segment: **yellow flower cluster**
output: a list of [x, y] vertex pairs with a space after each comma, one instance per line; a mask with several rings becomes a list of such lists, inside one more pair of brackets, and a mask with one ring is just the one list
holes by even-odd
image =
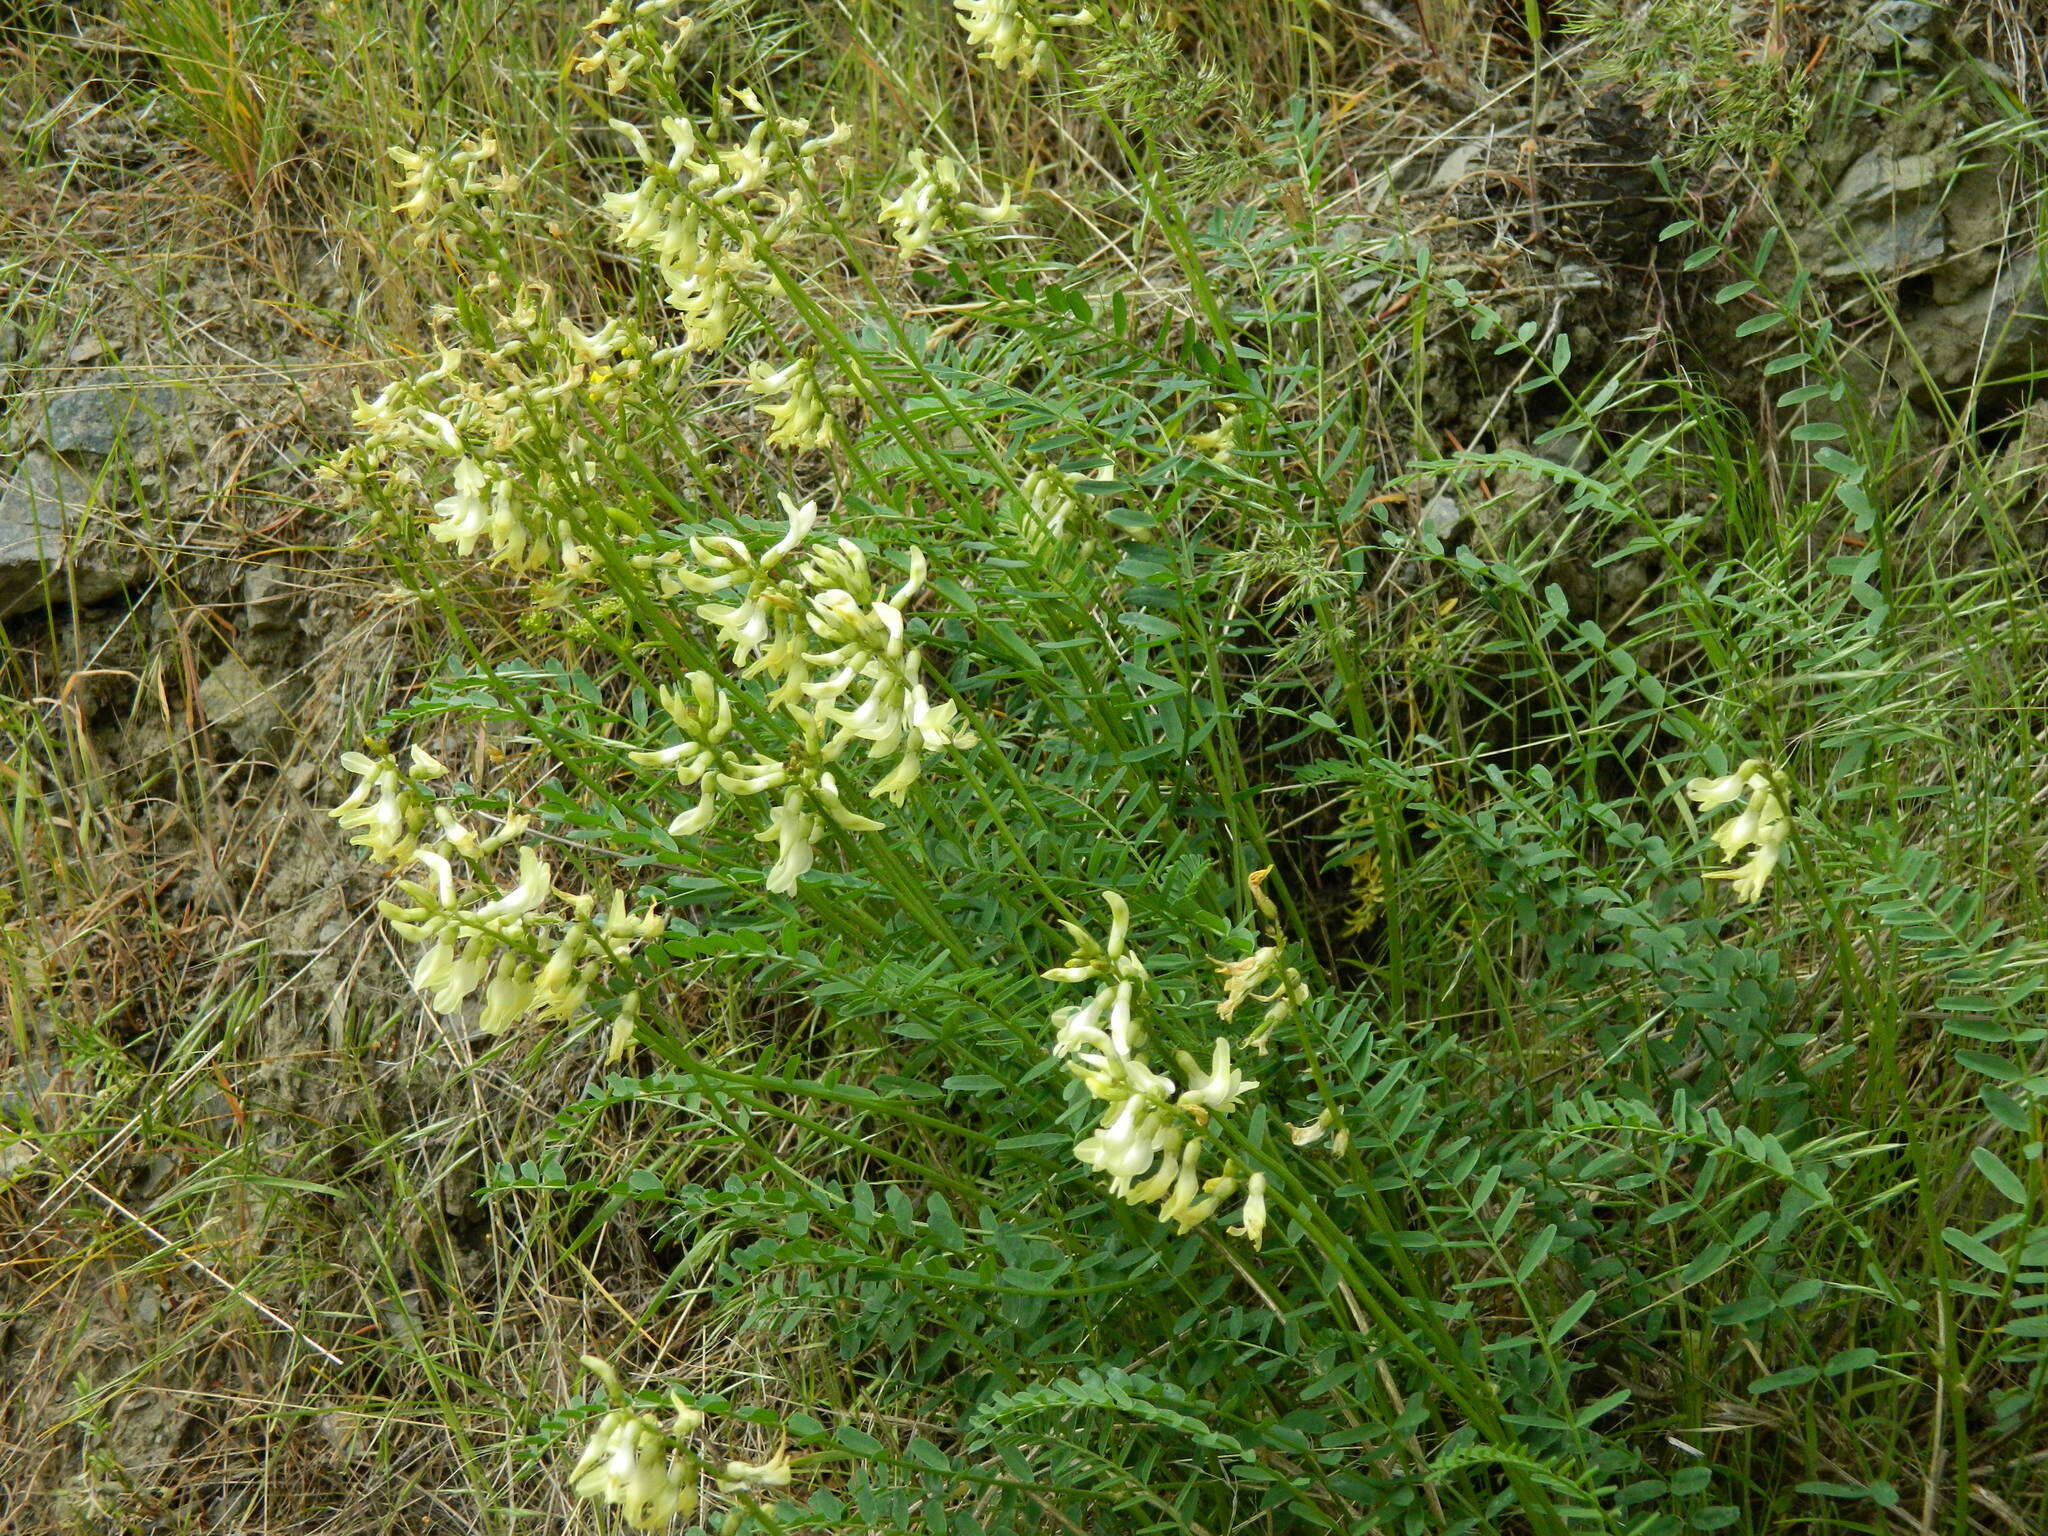
[[670, 747], [629, 752], [636, 765], [675, 769], [680, 784], [698, 792], [699, 802], [669, 825], [675, 835], [700, 833], [716, 821], [719, 795], [741, 798], [782, 790], [759, 840], [778, 845], [766, 888], [788, 895], [812, 864], [828, 823], [848, 832], [880, 830], [883, 824], [846, 806], [832, 769], [855, 743], [865, 743], [868, 759], [895, 761], [868, 793], [900, 805], [928, 754], [976, 745], [952, 700], [934, 702], [924, 679], [922, 650], [908, 641], [904, 609], [925, 584], [923, 552], [912, 550], [906, 579], [885, 597], [876, 586], [864, 552], [849, 540], [813, 550], [806, 544], [818, 520], [817, 507], [782, 498], [788, 530], [761, 554], [732, 535], [693, 539], [687, 564], [677, 553], [639, 558], [655, 572], [663, 595], [704, 597], [695, 608], [743, 680], [761, 677], [773, 684], [765, 702], [796, 725], [798, 737], [782, 762], [733, 751], [733, 704], [708, 672], [689, 674], [689, 694], [668, 693], [662, 702], [681, 739]]
[[500, 200], [518, 189], [519, 179], [508, 171], [489, 169], [500, 148], [495, 138], [481, 137], [447, 148], [414, 150], [394, 145], [387, 152], [400, 168], [398, 190], [409, 195], [393, 207], [413, 225], [413, 240], [420, 246], [430, 245], [449, 232], [475, 228], [499, 229], [504, 221]]
[[393, 759], [351, 751], [340, 755], [340, 766], [359, 780], [343, 803], [328, 813], [346, 830], [353, 833], [351, 844], [363, 848], [377, 862], [395, 867], [409, 862], [417, 848], [419, 835], [432, 815], [433, 800], [423, 786], [449, 773], [447, 767], [416, 745], [411, 748], [407, 767], [401, 770]]
[[664, 117], [658, 126], [670, 145], [666, 156], [658, 153], [638, 126], [614, 119], [611, 126], [631, 141], [646, 170], [636, 190], [607, 194], [601, 202], [617, 243], [629, 252], [649, 258], [667, 285], [666, 302], [683, 317], [687, 347], [713, 350], [723, 345], [733, 321], [734, 296], [739, 287], [769, 289], [776, 283], [763, 255], [799, 231], [825, 152], [850, 136], [847, 125], [813, 137], [809, 121], [766, 114], [753, 94], [740, 91], [733, 101], [757, 119], [744, 138], [719, 145], [685, 117]]
[[1186, 1087], [1154, 1068], [1143, 1056], [1151, 1001], [1149, 972], [1128, 943], [1130, 913], [1120, 894], [1106, 892], [1112, 922], [1106, 941], [1099, 941], [1077, 924], [1065, 923], [1077, 946], [1065, 964], [1043, 973], [1046, 980], [1097, 988], [1089, 1003], [1053, 1012], [1054, 1054], [1103, 1106], [1096, 1129], [1073, 1148], [1076, 1159], [1110, 1178], [1112, 1193], [1132, 1204], [1157, 1205], [1158, 1218], [1185, 1234], [1204, 1222], [1242, 1189], [1245, 1202], [1231, 1233], [1262, 1246], [1267, 1219], [1265, 1178], [1226, 1156], [1214, 1176], [1204, 1177], [1201, 1167], [1206, 1131], [1214, 1117], [1232, 1114], [1259, 1084], [1246, 1078], [1232, 1065], [1229, 1041], [1217, 1036], [1206, 1066], [1186, 1051], [1175, 1054]]
[[[500, 849], [525, 835], [529, 818], [512, 813], [490, 834], [481, 834], [445, 806], [436, 806], [423, 786], [448, 770], [415, 746], [407, 771], [390, 758], [344, 753], [341, 765], [359, 777], [354, 791], [331, 814], [376, 861], [399, 868], [418, 867], [424, 875], [396, 880], [396, 897], [379, 902], [379, 911], [399, 936], [423, 946], [410, 978], [437, 1013], [454, 1017], [481, 991], [477, 1029], [495, 1035], [525, 1020], [571, 1020], [580, 1014], [603, 972], [666, 930], [666, 916], [652, 904], [639, 913], [630, 912], [623, 893], [614, 891], [602, 912], [595, 895], [563, 893], [554, 885], [552, 867], [530, 846], [519, 846], [516, 879], [502, 888], [472, 874]], [[612, 1053], [619, 1054], [634, 1016], [635, 1000], [623, 1005]], [[431, 843], [421, 843], [431, 820], [438, 834]]]
[[594, 462], [581, 456], [587, 435], [654, 366], [672, 360], [674, 352], [654, 349], [631, 321], [612, 318], [588, 333], [560, 314], [546, 285], [532, 284], [520, 292], [510, 313], [493, 316], [491, 346], [444, 345], [436, 367], [415, 377], [395, 380], [372, 400], [357, 399], [354, 416], [363, 438], [329, 466], [330, 476], [358, 481], [374, 478], [403, 491], [446, 473], [449, 492], [433, 503], [429, 535], [468, 559], [484, 548], [491, 562], [522, 574], [580, 570], [589, 560], [569, 511], [589, 504]]
[[1091, 24], [1096, 18], [1088, 8], [1069, 13], [1040, 12], [1032, 0], [954, 0], [954, 7], [967, 38], [980, 57], [998, 69], [1014, 69], [1027, 79], [1043, 68], [1050, 56], [1049, 25], [1080, 27]]
[[[671, 1419], [664, 1428], [649, 1414], [630, 1408], [616, 1371], [604, 1360], [586, 1354], [580, 1362], [603, 1382], [612, 1405], [600, 1420], [569, 1474], [570, 1491], [578, 1498], [616, 1507], [633, 1530], [652, 1531], [697, 1514], [702, 1498], [701, 1483], [707, 1465], [686, 1441], [703, 1427], [704, 1414], [670, 1392]], [[727, 1461], [712, 1475], [719, 1492], [729, 1495], [789, 1486], [793, 1475], [786, 1447], [765, 1462]]]
[[[1091, 552], [1113, 533], [1122, 533], [1103, 515], [1101, 498], [1080, 492], [1075, 488], [1087, 482], [1103, 483], [1114, 479], [1114, 465], [1104, 464], [1090, 474], [1064, 471], [1043, 463], [1029, 471], [1019, 484], [1025, 508], [1021, 527], [1026, 544], [1040, 554], [1060, 546], [1084, 555]], [[1128, 536], [1143, 542], [1147, 534], [1132, 530]]]
[[583, 28], [592, 50], [575, 61], [577, 73], [605, 72], [605, 88], [614, 94], [626, 90], [635, 76], [651, 66], [665, 73], [673, 69], [696, 27], [694, 18], [673, 14], [681, 0], [613, 0]]
[[1240, 448], [1241, 413], [1238, 407], [1228, 402], [1218, 406], [1218, 425], [1213, 429], [1189, 434], [1185, 440], [1186, 449], [1221, 467], [1228, 467]]
[[1736, 868], [1709, 871], [1705, 878], [1731, 881], [1731, 892], [1739, 903], [1758, 900], [1781, 859], [1790, 835], [1788, 796], [1782, 776], [1761, 758], [1745, 760], [1733, 773], [1717, 778], [1697, 778], [1686, 783], [1686, 792], [1703, 814], [1747, 798], [1742, 811], [1711, 834], [1726, 861]]
[[[1271, 874], [1270, 867], [1250, 874], [1247, 884], [1250, 895], [1268, 925], [1269, 941], [1238, 961], [1212, 961], [1224, 984], [1225, 996], [1217, 1003], [1217, 1016], [1227, 1022], [1247, 999], [1266, 1004], [1259, 1028], [1245, 1042], [1264, 1055], [1272, 1032], [1308, 1002], [1310, 994], [1303, 974], [1287, 961], [1287, 945], [1277, 909], [1262, 887]], [[1266, 993], [1256, 990], [1262, 986], [1271, 988]]]
[[446, 850], [421, 848], [413, 857], [428, 878], [398, 880], [401, 899], [380, 901], [379, 911], [399, 936], [425, 945], [410, 978], [437, 1012], [454, 1017], [480, 988], [484, 999], [476, 1028], [495, 1035], [525, 1020], [570, 1020], [582, 1012], [590, 990], [602, 971], [666, 929], [666, 916], [651, 903], [642, 913], [629, 912], [623, 892], [613, 891], [608, 910], [598, 914], [596, 898], [589, 894], [565, 896], [553, 886], [551, 867], [529, 845], [519, 849], [518, 879], [504, 890], [460, 880]]
[[965, 167], [959, 159], [914, 148], [909, 154], [910, 180], [882, 204], [877, 217], [897, 244], [900, 255], [907, 261], [931, 247], [935, 238], [965, 229], [969, 220], [985, 228], [1019, 221], [1023, 213], [1008, 190], [995, 204], [969, 201], [964, 190]]
[[819, 382], [814, 361], [803, 356], [776, 370], [763, 361], [750, 364], [746, 391], [761, 401], [760, 409], [771, 423], [765, 439], [768, 444], [800, 449], [824, 449], [833, 441], [836, 424], [829, 402], [829, 395], [847, 393], [846, 386], [827, 387]]

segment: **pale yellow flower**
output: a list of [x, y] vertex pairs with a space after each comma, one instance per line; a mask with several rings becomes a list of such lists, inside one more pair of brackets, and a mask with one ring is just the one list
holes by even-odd
[[1706, 879], [1730, 881], [1733, 898], [1745, 904], [1760, 898], [1782, 857], [1791, 832], [1786, 787], [1782, 776], [1761, 758], [1746, 759], [1733, 773], [1717, 778], [1696, 778], [1688, 782], [1684, 790], [1702, 812], [1721, 809], [1747, 797], [1741, 811], [1710, 834], [1726, 861], [1737, 867], [1705, 872]]
[[653, 1531], [695, 1514], [699, 1503], [700, 1461], [681, 1442], [701, 1425], [703, 1415], [672, 1398], [675, 1416], [665, 1431], [653, 1419], [626, 1406], [617, 1375], [606, 1362], [586, 1355], [582, 1363], [603, 1380], [615, 1406], [602, 1417], [570, 1474], [569, 1487], [576, 1497], [617, 1507], [626, 1523], [636, 1530]]

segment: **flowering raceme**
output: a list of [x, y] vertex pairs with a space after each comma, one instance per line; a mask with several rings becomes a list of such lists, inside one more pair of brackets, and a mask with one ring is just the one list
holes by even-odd
[[614, 94], [625, 90], [635, 77], [650, 66], [664, 73], [673, 70], [697, 23], [689, 16], [672, 15], [681, 0], [614, 0], [583, 28], [593, 50], [575, 61], [577, 73], [605, 72], [605, 88]]
[[454, 1017], [481, 990], [483, 1002], [476, 1028], [493, 1035], [528, 1020], [569, 1021], [583, 1012], [592, 988], [607, 967], [624, 961], [638, 946], [666, 931], [666, 916], [651, 903], [643, 912], [630, 912], [623, 893], [614, 891], [604, 912], [591, 894], [565, 896], [554, 887], [551, 867], [529, 846], [520, 847], [517, 878], [509, 887], [477, 886], [458, 874], [446, 847], [421, 849], [413, 858], [427, 877], [398, 881], [398, 897], [379, 902], [379, 910], [396, 934], [425, 946], [410, 979], [438, 1013]]
[[1112, 535], [1122, 533], [1142, 543], [1149, 537], [1148, 531], [1119, 529], [1103, 515], [1101, 498], [1079, 492], [1076, 488], [1091, 481], [1100, 484], [1114, 479], [1115, 467], [1107, 462], [1089, 474], [1060, 470], [1044, 463], [1025, 474], [1020, 485], [1025, 510], [1021, 525], [1025, 544], [1040, 555], [1060, 548], [1085, 557]]
[[1686, 792], [1703, 814], [1747, 798], [1742, 812], [1716, 829], [1711, 836], [1732, 868], [1707, 872], [1706, 878], [1730, 881], [1735, 900], [1746, 903], [1760, 898], [1791, 836], [1787, 795], [1782, 776], [1761, 758], [1744, 760], [1733, 773], [1717, 778], [1696, 778], [1686, 783]]
[[[350, 752], [340, 760], [360, 781], [333, 815], [378, 862], [423, 872], [398, 878], [394, 896], [379, 902], [379, 912], [400, 937], [423, 945], [410, 978], [436, 1012], [454, 1017], [481, 993], [477, 1029], [494, 1035], [528, 1019], [569, 1021], [583, 1012], [591, 992], [605, 971], [666, 930], [666, 917], [651, 903], [643, 912], [629, 912], [623, 892], [613, 892], [603, 912], [595, 895], [565, 895], [554, 886], [552, 868], [530, 845], [518, 847], [516, 877], [502, 888], [476, 875], [495, 853], [525, 835], [530, 819], [510, 811], [496, 830], [481, 834], [447, 806], [435, 805], [425, 786], [449, 771], [417, 746], [405, 772], [389, 757]], [[621, 1005], [622, 1031], [629, 1034], [638, 999]], [[623, 1049], [623, 1034], [615, 1030], [612, 1055]], [[430, 821], [438, 836], [423, 844]]]
[[672, 1416], [664, 1429], [652, 1415], [631, 1407], [616, 1371], [603, 1359], [585, 1354], [580, 1363], [603, 1383], [611, 1406], [601, 1418], [568, 1476], [575, 1497], [616, 1507], [629, 1527], [648, 1532], [697, 1515], [702, 1499], [702, 1479], [709, 1469], [719, 1494], [751, 1496], [792, 1484], [794, 1473], [786, 1444], [766, 1461], [729, 1460], [711, 1463], [687, 1442], [704, 1428], [705, 1414], [673, 1391], [668, 1395]]
[[1209, 460], [1220, 467], [1228, 467], [1240, 448], [1241, 413], [1238, 407], [1227, 402], [1218, 406], [1218, 425], [1213, 429], [1189, 434], [1184, 441], [1188, 450]]
[[1026, 79], [1040, 71], [1049, 58], [1050, 44], [1045, 25], [1085, 26], [1096, 20], [1091, 10], [1085, 9], [1070, 13], [1042, 13], [1028, 0], [954, 0], [954, 7], [969, 41], [980, 57], [998, 69], [1013, 68]]
[[878, 219], [889, 231], [906, 261], [931, 247], [935, 238], [965, 229], [969, 220], [985, 228], [1019, 221], [1023, 214], [1009, 191], [995, 204], [968, 201], [963, 188], [966, 167], [958, 159], [945, 155], [931, 155], [919, 148], [909, 152], [910, 180], [879, 208]]
[[687, 675], [688, 696], [664, 688], [659, 696], [663, 708], [682, 736], [675, 745], [651, 751], [629, 751], [629, 760], [641, 767], [674, 768], [681, 787], [699, 790], [699, 803], [675, 817], [667, 826], [671, 836], [694, 836], [711, 828], [720, 812], [718, 796], [745, 797], [780, 788], [789, 778], [784, 764], [756, 757], [750, 760], [726, 746], [734, 727], [732, 703], [707, 672], [695, 671]]
[[358, 783], [341, 805], [328, 812], [344, 829], [357, 834], [350, 839], [352, 845], [364, 848], [376, 862], [397, 867], [411, 860], [418, 845], [418, 836], [429, 818], [433, 801], [423, 786], [447, 774], [447, 768], [416, 745], [411, 748], [408, 767], [402, 771], [388, 755], [376, 757], [353, 751], [340, 755], [340, 766], [358, 777]]
[[651, 1417], [628, 1407], [619, 1378], [607, 1361], [584, 1355], [581, 1363], [603, 1382], [614, 1406], [603, 1416], [569, 1475], [569, 1486], [575, 1497], [617, 1507], [629, 1527], [648, 1532], [694, 1515], [699, 1507], [702, 1462], [683, 1442], [703, 1425], [703, 1415], [672, 1394], [673, 1418], [665, 1431]]
[[926, 582], [923, 552], [910, 552], [906, 579], [885, 596], [876, 585], [864, 551], [848, 539], [820, 548], [807, 547], [819, 511], [783, 497], [787, 531], [762, 553], [733, 535], [692, 539], [688, 551], [636, 557], [667, 597], [698, 596], [694, 614], [708, 625], [742, 681], [759, 678], [770, 685], [763, 703], [796, 732], [783, 758], [747, 757], [731, 748], [734, 705], [707, 671], [689, 674], [690, 695], [664, 694], [663, 705], [682, 738], [666, 748], [628, 750], [637, 766], [674, 768], [683, 787], [698, 791], [698, 803], [669, 824], [674, 836], [699, 834], [715, 824], [721, 796], [738, 800], [780, 789], [781, 793], [757, 839], [777, 847], [766, 888], [788, 895], [811, 865], [828, 826], [847, 832], [879, 831], [884, 824], [848, 806], [835, 773], [852, 746], [864, 743], [868, 759], [894, 762], [867, 793], [899, 805], [931, 753], [967, 749], [976, 744], [952, 700], [933, 701], [924, 677], [922, 649], [911, 643], [904, 611]]
[[1077, 948], [1065, 963], [1044, 973], [1045, 980], [1097, 988], [1087, 1004], [1054, 1010], [1054, 1055], [1103, 1107], [1095, 1130], [1073, 1147], [1075, 1159], [1110, 1178], [1111, 1193], [1133, 1204], [1156, 1205], [1158, 1218], [1186, 1234], [1242, 1190], [1245, 1203], [1232, 1232], [1261, 1247], [1267, 1218], [1265, 1179], [1226, 1155], [1213, 1175], [1204, 1176], [1205, 1135], [1214, 1118], [1233, 1114], [1258, 1086], [1233, 1066], [1229, 1041], [1217, 1036], [1206, 1064], [1185, 1051], [1175, 1053], [1185, 1087], [1154, 1068], [1143, 1056], [1151, 998], [1150, 974], [1128, 943], [1130, 911], [1119, 893], [1105, 892], [1112, 919], [1107, 939], [1100, 942], [1076, 924], [1065, 923]]
[[[1287, 961], [1287, 946], [1276, 906], [1262, 888], [1272, 872], [1270, 867], [1251, 874], [1247, 883], [1251, 898], [1268, 925], [1269, 941], [1239, 960], [1212, 962], [1225, 985], [1225, 995], [1215, 1007], [1219, 1018], [1228, 1022], [1247, 999], [1266, 1004], [1259, 1028], [1244, 1043], [1264, 1055], [1272, 1032], [1308, 1002], [1310, 994], [1303, 974]], [[1269, 992], [1258, 992], [1260, 986], [1270, 986]]]
[[612, 318], [588, 333], [560, 313], [547, 286], [533, 283], [519, 292], [509, 313], [488, 315], [491, 345], [444, 345], [435, 367], [415, 377], [394, 380], [372, 400], [357, 400], [354, 417], [363, 439], [329, 464], [325, 474], [356, 483], [375, 481], [407, 496], [446, 473], [449, 492], [432, 504], [427, 534], [466, 559], [483, 550], [492, 563], [519, 573], [576, 572], [590, 559], [567, 512], [594, 502], [595, 461], [583, 456], [594, 421], [602, 419], [657, 366], [675, 359], [674, 349], [654, 349], [631, 321]]
[[[605, 195], [602, 205], [620, 247], [650, 259], [667, 285], [666, 303], [683, 317], [686, 347], [711, 350], [723, 345], [731, 327], [737, 288], [773, 288], [774, 278], [762, 255], [798, 232], [825, 152], [850, 136], [850, 125], [812, 137], [809, 121], [763, 114], [741, 141], [721, 145], [700, 141], [699, 127], [683, 116], [663, 118], [658, 126], [671, 147], [666, 157], [658, 154], [640, 128], [616, 119], [611, 125], [633, 144], [646, 170], [637, 189]], [[763, 112], [755, 97], [742, 91], [734, 101], [751, 113]]]
[[761, 401], [759, 408], [771, 423], [765, 439], [769, 444], [801, 449], [823, 449], [832, 443], [836, 422], [827, 397], [845, 391], [844, 386], [825, 387], [818, 380], [814, 361], [801, 357], [777, 370], [764, 362], [751, 363], [746, 391]]
[[409, 195], [391, 210], [405, 215], [414, 227], [414, 243], [426, 247], [447, 234], [475, 228], [497, 229], [503, 225], [501, 199], [518, 189], [518, 178], [509, 172], [490, 172], [488, 166], [500, 149], [495, 138], [481, 137], [449, 148], [415, 150], [395, 145], [387, 151], [403, 172], [397, 187]]

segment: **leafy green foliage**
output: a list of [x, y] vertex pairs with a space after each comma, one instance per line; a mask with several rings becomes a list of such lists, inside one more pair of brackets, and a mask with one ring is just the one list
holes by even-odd
[[[509, 746], [549, 838], [672, 915], [623, 982], [650, 1000], [634, 1038], [653, 1070], [607, 1076], [559, 1113], [549, 1144], [493, 1184], [594, 1234], [630, 1222], [673, 1259], [672, 1279], [790, 1367], [805, 1485], [771, 1510], [737, 1505], [735, 1530], [1305, 1529], [1664, 1536], [1737, 1527], [1847, 1529], [1902, 1501], [1910, 1438], [1966, 1397], [1987, 1413], [1953, 1425], [1955, 1464], [2026, 1454], [2044, 1379], [2036, 952], [1948, 867], [1987, 864], [1929, 815], [1922, 788], [1959, 708], [1986, 707], [1985, 647], [2016, 669], [2038, 659], [2038, 598], [1961, 580], [1915, 548], [1921, 510], [1892, 504], [1827, 320], [1716, 239], [1686, 264], [1734, 271], [1718, 302], [1751, 305], [1794, 420], [1773, 444], [1694, 374], [1575, 357], [1568, 332], [1510, 315], [1403, 238], [1321, 245], [1243, 209], [1190, 229], [1157, 205], [1188, 302], [1165, 312], [1128, 276], [971, 236], [912, 285], [954, 318], [937, 327], [824, 282], [745, 294], [740, 346], [820, 358], [853, 399], [840, 452], [791, 462], [766, 456], [724, 405], [627, 392], [595, 478], [560, 477], [555, 506], [599, 576], [540, 594], [495, 642], [479, 633], [393, 724], [463, 721]], [[677, 837], [691, 791], [627, 767], [623, 747], [659, 744], [658, 688], [715, 670], [748, 740], [774, 742], [768, 681], [728, 667], [700, 612], [649, 574], [702, 539], [772, 537], [771, 493], [830, 482], [831, 525], [881, 568], [928, 556], [933, 580], [903, 628], [981, 745], [921, 775], [880, 833], [833, 830], [792, 892], [766, 889], [756, 823]], [[1211, 1127], [1219, 1149], [1267, 1179], [1274, 1215], [1262, 1249], [1206, 1225], [1175, 1235], [1073, 1162], [1089, 1108], [1048, 1057], [1059, 920], [1094, 922], [1099, 892], [1121, 892], [1163, 1001], [1162, 1046], [1201, 1052], [1216, 1029], [1214, 968], [1261, 941], [1248, 882], [1267, 868], [1313, 999], [1275, 1033], [1252, 1113]], [[1761, 903], [1732, 911], [1708, 894], [1679, 785], [1758, 752], [1796, 784], [1793, 856]], [[1525, 416], [1535, 447], [1417, 445], [1428, 373], [1451, 367]], [[747, 1027], [709, 1052], [689, 1002], [704, 987], [739, 1001]], [[1435, 492], [1481, 509], [1462, 540], [1394, 512]], [[1389, 392], [1333, 387], [1330, 347], [1384, 366]], [[1029, 489], [1035, 472], [1063, 476], [1072, 522], [1049, 535]], [[1370, 855], [1381, 887], [1361, 917], [1329, 879]], [[1624, 561], [1646, 573], [1625, 605], [1582, 596]], [[633, 1165], [596, 1172], [590, 1147], [623, 1120]], [[1338, 284], [1368, 283], [1378, 308], [1344, 320], [1330, 304]], [[2031, 702], [1998, 740], [2023, 748], [2039, 725]]]

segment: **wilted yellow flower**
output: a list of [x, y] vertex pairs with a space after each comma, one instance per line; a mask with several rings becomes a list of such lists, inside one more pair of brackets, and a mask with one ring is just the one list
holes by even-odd
[[1233, 404], [1225, 403], [1218, 406], [1219, 424], [1211, 430], [1189, 434], [1185, 441], [1188, 449], [1222, 467], [1227, 467], [1238, 450], [1241, 421], [1239, 408]]
[[[1268, 1050], [1271, 1033], [1310, 1001], [1310, 992], [1302, 972], [1287, 962], [1287, 943], [1280, 935], [1280, 918], [1277, 906], [1263, 888], [1272, 871], [1270, 867], [1252, 873], [1247, 880], [1247, 891], [1274, 936], [1271, 941], [1236, 961], [1211, 961], [1224, 984], [1225, 994], [1216, 1007], [1218, 1017], [1228, 1022], [1247, 999], [1267, 1004], [1259, 1027], [1244, 1043], [1263, 1054]], [[1256, 990], [1262, 986], [1271, 988], [1266, 992]]]
[[1342, 1157], [1348, 1148], [1349, 1132], [1333, 1109], [1326, 1107], [1314, 1120], [1302, 1125], [1289, 1127], [1290, 1139], [1293, 1145], [1299, 1148], [1314, 1146], [1328, 1138], [1332, 1155]]
[[1267, 1221], [1266, 1188], [1266, 1176], [1262, 1173], [1253, 1173], [1246, 1182], [1246, 1199], [1239, 1218], [1239, 1224], [1228, 1229], [1231, 1235], [1243, 1237], [1250, 1242], [1255, 1250], [1262, 1248]]

